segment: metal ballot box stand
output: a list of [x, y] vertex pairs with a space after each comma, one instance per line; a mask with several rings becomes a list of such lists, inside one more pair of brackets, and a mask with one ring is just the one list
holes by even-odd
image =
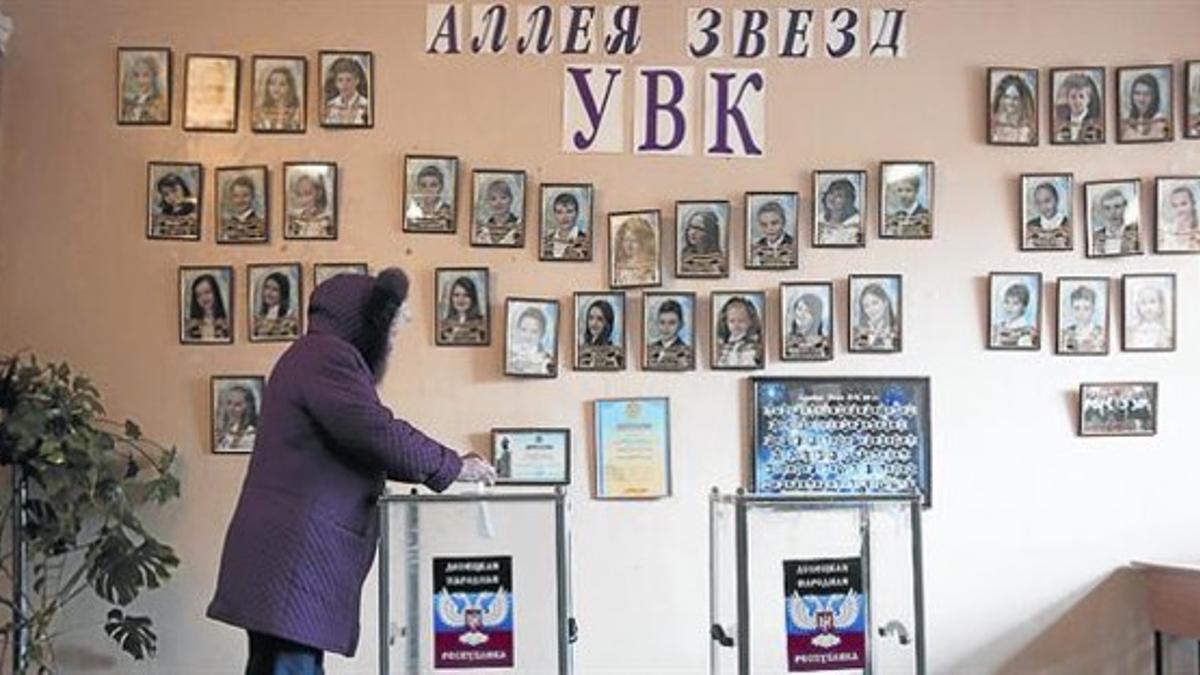
[[432, 495], [428, 494], [386, 494], [380, 501], [382, 523], [379, 582], [380, 673], [384, 675], [459, 672], [547, 675], [571, 673], [570, 645], [576, 636], [570, 606], [568, 502], [563, 490], [550, 493]]
[[858, 498], [737, 494], [722, 494], [714, 488], [710, 501], [711, 631], [710, 672], [714, 675], [764, 675], [774, 673], [876, 674], [925, 673], [920, 512], [920, 498]]

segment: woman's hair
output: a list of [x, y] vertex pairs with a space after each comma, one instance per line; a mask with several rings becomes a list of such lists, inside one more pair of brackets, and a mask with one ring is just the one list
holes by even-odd
[[1059, 89], [1064, 99], [1068, 97], [1073, 90], [1086, 90], [1089, 95], [1088, 108], [1085, 114], [1084, 121], [1098, 121], [1101, 116], [1101, 108], [1102, 104], [1099, 90], [1092, 78], [1082, 73], [1073, 73], [1065, 78]]
[[544, 337], [546, 332], [547, 322], [544, 312], [540, 308], [533, 306], [529, 306], [524, 309], [518, 317], [516, 324], [518, 327], [526, 318], [531, 318], [538, 322], [539, 326], [539, 334]]
[[366, 74], [362, 66], [356, 59], [344, 56], [336, 59], [331, 66], [325, 79], [324, 88], [326, 100], [340, 96], [336, 83], [337, 75], [341, 73], [350, 73], [356, 77], [356, 91], [360, 96], [367, 97], [368, 93], [366, 78]]
[[1025, 125], [1034, 124], [1036, 119], [1036, 113], [1033, 93], [1023, 77], [1015, 74], [1009, 74], [1001, 78], [996, 88], [992, 104], [992, 110], [993, 114], [1000, 112], [1001, 101], [1009, 87], [1015, 87], [1020, 101], [1020, 123]]
[[133, 60], [133, 61], [125, 72], [125, 77], [122, 85], [123, 91], [126, 96], [137, 93], [137, 88], [133, 79], [133, 74], [136, 69], [140, 67], [144, 67], [151, 72], [151, 98], [158, 98], [162, 96], [162, 92], [159, 87], [160, 79], [160, 73], [158, 60], [150, 56], [141, 56]]
[[160, 195], [166, 190], [170, 188], [177, 187], [181, 190], [186, 198], [191, 198], [192, 194], [191, 190], [184, 179], [176, 173], [170, 172], [159, 178], [156, 183], [156, 190]]
[[[298, 108], [301, 104], [294, 75], [290, 69], [282, 66], [271, 69], [264, 81], [262, 93], [262, 106], [266, 108], [275, 107]], [[282, 74], [286, 82], [288, 90], [283, 101], [278, 101], [270, 99], [270, 90], [269, 86], [270, 80], [277, 74]]]
[[1028, 287], [1023, 283], [1018, 282], [1011, 285], [1004, 291], [1004, 298], [1007, 299], [1011, 298], [1017, 300], [1023, 309], [1029, 306], [1031, 295]]
[[362, 310], [363, 328], [353, 337], [354, 345], [364, 357], [377, 382], [383, 378], [390, 350], [391, 329], [396, 316], [407, 297], [409, 282], [406, 274], [399, 268], [391, 267], [384, 270], [375, 278], [366, 302]]
[[728, 326], [728, 312], [736, 306], [742, 307], [747, 314], [750, 325], [746, 334], [746, 340], [750, 342], [761, 342], [761, 320], [754, 304], [742, 296], [734, 296], [725, 302], [719, 313], [717, 331], [717, 335], [720, 342], [728, 342], [731, 336], [731, 332]]
[[446, 320], [452, 320], [456, 318], [456, 311], [453, 305], [453, 297], [455, 289], [460, 288], [466, 293], [470, 300], [470, 306], [466, 311], [466, 318], [469, 320], [477, 320], [483, 318], [480, 307], [479, 294], [476, 285], [472, 279], [465, 276], [456, 278], [448, 290], [447, 301]]
[[[225, 401], [232, 392], [240, 392], [243, 396], [246, 402], [244, 414], [241, 425], [243, 429], [257, 425], [257, 417], [258, 413], [257, 402], [257, 398], [251, 388], [240, 384], [235, 384], [228, 387], [222, 400]], [[221, 406], [221, 413], [222, 422], [221, 426], [222, 430], [226, 430], [230, 429], [232, 421], [229, 417], [226, 406]]]
[[213, 294], [213, 318], [222, 320], [227, 318], [224, 303], [217, 280], [214, 275], [206, 273], [200, 275], [193, 280], [190, 288], [191, 292], [189, 312], [189, 318], [197, 320], [204, 318], [204, 312], [196, 298], [198, 286], [205, 281], [211, 286]]
[[863, 307], [863, 301], [868, 295], [872, 295], [880, 299], [885, 305], [887, 309], [887, 321], [889, 326], [895, 326], [895, 312], [890, 298], [880, 283], [870, 283], [863, 288], [859, 295], [858, 302], [859, 314], [858, 327], [868, 327], [870, 321]]
[[808, 312], [813, 318], [813, 329], [810, 334], [820, 335], [824, 335], [824, 304], [821, 298], [814, 294], [806, 293], [799, 296], [793, 301], [791, 309], [792, 319], [788, 331], [794, 335], [802, 335], [796, 329], [796, 323], [797, 309], [800, 304], [804, 305]]
[[320, 175], [301, 174], [292, 181], [291, 190], [293, 194], [302, 181], [309, 181], [313, 186], [315, 191], [314, 204], [318, 211], [323, 212], [327, 210], [328, 206], [328, 194], [325, 183], [324, 176]]
[[[605, 300], [599, 299], [594, 301], [589, 305], [584, 318], [584, 344], [592, 346], [608, 346], [612, 344], [612, 335], [614, 328], [615, 314], [611, 304]], [[603, 317], [605, 324], [601, 332], [598, 336], [593, 337], [588, 329], [591, 314], [594, 309], [598, 309]]]
[[831, 222], [833, 218], [828, 203], [831, 196], [839, 192], [844, 195], [847, 208], [845, 219], [857, 214], [857, 189], [849, 179], [839, 178], [834, 180], [828, 185], [821, 198], [823, 222]]
[[[1130, 88], [1130, 105], [1129, 110], [1131, 118], [1147, 120], [1154, 118], [1161, 110], [1161, 92], [1157, 78], [1152, 73], [1144, 73], [1135, 79]], [[1149, 88], [1151, 92], [1151, 100], [1146, 110], [1138, 110], [1135, 101], [1133, 94], [1140, 84]]]
[[434, 176], [438, 181], [440, 188], [444, 190], [445, 184], [444, 174], [440, 168], [434, 165], [430, 164], [420, 169], [416, 177], [416, 183], [419, 184], [423, 178]]
[[617, 230], [617, 244], [614, 255], [618, 262], [633, 262], [625, 258], [625, 253], [621, 244], [626, 239], [631, 237], [638, 243], [640, 255], [647, 258], [655, 246], [655, 235], [653, 229], [648, 220], [639, 216], [625, 220]]
[[290, 280], [286, 274], [282, 272], [273, 272], [264, 279], [260, 288], [260, 308], [259, 315], [264, 317], [267, 313], [269, 308], [266, 304], [262, 291], [264, 290], [267, 283], [274, 282], [279, 288], [280, 301], [279, 302], [279, 316], [287, 316], [290, 311], [290, 290], [291, 284]]
[[702, 254], [715, 253], [720, 253], [720, 231], [719, 218], [713, 210], [705, 208], [692, 211], [687, 217], [685, 223], [685, 248], [692, 249], [693, 245], [686, 238], [686, 231], [695, 227], [692, 222], [697, 218], [701, 219], [699, 228], [704, 233], [701, 241], [691, 252]]

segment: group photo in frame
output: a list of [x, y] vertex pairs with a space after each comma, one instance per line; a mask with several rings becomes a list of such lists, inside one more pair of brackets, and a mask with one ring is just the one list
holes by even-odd
[[172, 117], [172, 52], [169, 48], [151, 47], [117, 47], [117, 124], [122, 125], [147, 125], [170, 126]]
[[1054, 144], [1077, 145], [1106, 143], [1106, 68], [1085, 66], [1050, 69], [1051, 104], [1050, 109], [1050, 142]]
[[188, 54], [185, 60], [185, 94], [183, 120], [183, 130], [190, 131], [225, 132], [237, 132], [240, 94], [240, 57], [233, 55], [201, 54]]
[[253, 55], [252, 62], [251, 130], [260, 133], [305, 133], [307, 125], [307, 57], [297, 56]]
[[794, 192], [747, 192], [744, 196], [744, 218], [745, 268], [753, 270], [776, 270], [797, 269], [799, 262], [798, 239], [798, 221], [799, 195]]
[[848, 315], [849, 319], [848, 350], [853, 353], [893, 353], [901, 351], [903, 332], [903, 282], [901, 274], [853, 274], [848, 276]]
[[1187, 139], [1195, 139], [1200, 138], [1200, 61], [1186, 61], [1184, 72], [1184, 115], [1182, 136]]
[[616, 289], [655, 287], [662, 285], [662, 245], [661, 216], [658, 210], [613, 212], [608, 214], [609, 240], [609, 265], [610, 287]]
[[1098, 181], [1085, 183], [1085, 205], [1087, 209], [1086, 231], [1087, 255], [1092, 258], [1137, 255], [1143, 254], [1140, 225], [1141, 221], [1140, 179]]
[[1156, 198], [1155, 253], [1200, 253], [1200, 180], [1200, 176], [1165, 176], [1156, 178]]
[[457, 231], [457, 204], [458, 158], [453, 156], [407, 155], [405, 159], [404, 208], [403, 231], [417, 233], [437, 233], [452, 234]]
[[497, 472], [496, 485], [529, 486], [544, 486], [569, 485], [571, 481], [571, 431], [566, 428], [493, 428], [491, 432], [491, 461]]
[[989, 329], [988, 348], [995, 350], [1040, 350], [1042, 333], [1042, 274], [1035, 272], [992, 272], [989, 276]]
[[595, 442], [595, 481], [594, 496], [598, 499], [652, 499], [669, 497], [672, 493], [671, 446], [669, 400], [663, 396], [638, 398], [608, 399], [596, 400], [594, 406]]
[[214, 266], [208, 267], [184, 266], [179, 268], [179, 344], [191, 345], [214, 344], [234, 344], [234, 269], [229, 266]]
[[1081, 383], [1079, 393], [1079, 423], [1078, 432], [1080, 436], [1154, 436], [1157, 432], [1158, 391], [1156, 382], [1106, 382], [1102, 383]]
[[1105, 355], [1109, 353], [1110, 278], [1106, 277], [1082, 277], [1069, 276], [1057, 278], [1057, 330], [1056, 353], [1064, 355]]
[[319, 68], [321, 88], [320, 107], [320, 121], [323, 128], [371, 128], [374, 124], [374, 103], [375, 99], [373, 63], [373, 53], [364, 51], [323, 51], [319, 51]]
[[345, 274], [350, 274], [365, 275], [369, 274], [368, 264], [360, 262], [346, 262], [344, 263], [315, 263], [313, 266], [313, 286], [314, 290], [326, 281], [337, 276]]
[[435, 272], [435, 345], [440, 346], [487, 346], [491, 343], [490, 284], [490, 273], [487, 267], [464, 267], [460, 268], [437, 268]]
[[526, 175], [524, 171], [514, 170], [476, 169], [472, 173], [472, 202], [473, 206], [470, 242], [472, 246], [522, 248], [525, 242], [525, 213]]
[[592, 260], [594, 243], [593, 188], [591, 184], [543, 183], [540, 187], [539, 259], [543, 261], [558, 261], [587, 262]]
[[216, 232], [216, 242], [222, 244], [263, 243], [269, 242], [269, 172], [265, 165], [233, 167], [219, 167], [215, 170], [217, 227]]
[[818, 170], [813, 173], [812, 245], [819, 248], [862, 247], [866, 245], [867, 172], [862, 170]]
[[780, 356], [782, 361], [830, 361], [834, 354], [834, 294], [832, 281], [814, 281], [810, 282], [783, 282], [780, 286]]
[[1074, 249], [1073, 188], [1074, 176], [1069, 173], [1049, 174], [1022, 174], [1020, 178], [1021, 251], [1068, 251]]
[[988, 70], [988, 143], [995, 145], [1037, 146], [1039, 140], [1038, 129], [1038, 95], [1039, 89], [1038, 72], [1037, 68], [1011, 68], [995, 67]]
[[714, 291], [711, 295], [710, 320], [711, 368], [715, 370], [753, 370], [765, 368], [766, 360], [766, 293], [759, 291]]
[[934, 163], [929, 161], [887, 161], [880, 164], [880, 210], [879, 237], [885, 239], [929, 239], [933, 237], [934, 185]]
[[1174, 73], [1173, 67], [1169, 64], [1116, 68], [1118, 132], [1117, 143], [1167, 142], [1173, 139], [1174, 99], [1173, 95]]
[[146, 235], [148, 239], [199, 241], [201, 237], [201, 227], [203, 196], [203, 166], [197, 163], [165, 162], [148, 162], [147, 177], [147, 228]]
[[262, 407], [265, 378], [257, 375], [213, 375], [210, 380], [211, 442], [211, 451], [216, 454], [249, 454], [253, 449], [256, 437], [257, 421]]
[[249, 338], [251, 342], [268, 342], [293, 341], [299, 338], [302, 332], [302, 306], [303, 290], [301, 263], [276, 263], [272, 264], [248, 264], [247, 284], [249, 323]]
[[676, 253], [675, 272], [676, 278], [724, 278], [728, 276], [730, 267], [729, 244], [730, 205], [728, 201], [710, 200], [676, 201], [675, 208]]
[[559, 302], [554, 299], [511, 297], [505, 301], [505, 374], [513, 377], [554, 378], [558, 376], [559, 352]]
[[575, 292], [574, 297], [574, 344], [575, 352], [574, 369], [581, 371], [620, 371], [627, 367], [627, 329], [625, 293], [620, 291], [608, 292]]
[[648, 291], [643, 294], [642, 368], [647, 371], [682, 372], [695, 370], [697, 348], [696, 335], [696, 294], [691, 292], [676, 292]]
[[284, 238], [306, 240], [336, 240], [338, 236], [338, 165], [331, 162], [285, 162], [283, 166], [284, 208]]
[[1123, 315], [1122, 346], [1123, 351], [1165, 352], [1175, 351], [1177, 343], [1177, 318], [1176, 275], [1172, 273], [1144, 273], [1140, 274], [1127, 274], [1122, 277], [1122, 311]]

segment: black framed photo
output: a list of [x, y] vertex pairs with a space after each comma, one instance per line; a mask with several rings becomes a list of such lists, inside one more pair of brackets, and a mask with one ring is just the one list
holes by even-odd
[[438, 268], [435, 272], [435, 344], [439, 346], [485, 346], [490, 344], [491, 333], [490, 276], [489, 269], [481, 267], [456, 267], [452, 268]]
[[457, 222], [457, 204], [458, 158], [453, 156], [407, 155], [405, 161], [404, 210], [403, 231], [418, 233], [455, 233]]
[[374, 124], [374, 102], [375, 98], [373, 66], [373, 53], [366, 51], [331, 51], [321, 50], [319, 54], [319, 67], [321, 86], [320, 111], [321, 126], [328, 128], [371, 128]]
[[179, 268], [179, 344], [192, 345], [217, 344], [232, 344], [234, 340], [234, 268], [227, 266], [184, 266]]
[[715, 370], [755, 370], [765, 368], [766, 314], [766, 293], [759, 291], [714, 291], [711, 295], [710, 321], [711, 367]]
[[992, 272], [989, 276], [989, 333], [988, 348], [996, 350], [1040, 350], [1042, 331], [1042, 274], [1034, 272]]
[[866, 245], [866, 225], [867, 173], [860, 170], [820, 170], [813, 173], [813, 205], [812, 246], [817, 247], [861, 247]]
[[363, 262], [347, 262], [343, 263], [315, 263], [313, 266], [313, 287], [314, 289], [329, 279], [345, 274], [351, 274], [368, 275], [369, 271], [367, 263]]
[[188, 131], [237, 132], [240, 90], [240, 57], [232, 55], [200, 54], [188, 54], [185, 61], [185, 97], [183, 121], [183, 130]]
[[833, 358], [834, 324], [834, 295], [832, 283], [827, 281], [808, 282], [785, 282], [780, 284], [780, 355], [782, 361], [825, 361]]
[[171, 125], [172, 95], [172, 51], [167, 47], [118, 47], [117, 52], [117, 124], [122, 125], [146, 125], [167, 126]]
[[728, 201], [677, 201], [675, 208], [676, 253], [675, 274], [677, 278], [724, 278], [729, 276], [729, 239], [730, 205]]
[[472, 224], [470, 242], [472, 246], [522, 248], [525, 242], [525, 203], [526, 175], [524, 171], [508, 170], [478, 169], [472, 172], [473, 194]]
[[217, 199], [217, 218], [216, 241], [220, 244], [231, 243], [266, 243], [269, 239], [269, 188], [268, 169], [264, 164], [254, 166], [220, 167], [215, 170]]
[[256, 437], [257, 421], [261, 411], [265, 386], [265, 377], [257, 375], [218, 375], [210, 378], [211, 442], [211, 452], [218, 454], [246, 454], [253, 450]]
[[1122, 277], [1122, 303], [1123, 315], [1122, 350], [1127, 351], [1145, 351], [1150, 352], [1175, 351], [1177, 342], [1176, 333], [1178, 325], [1177, 320], [1176, 275], [1172, 273], [1128, 274]]
[[1110, 280], [1106, 277], [1059, 277], [1057, 287], [1057, 330], [1056, 353], [1066, 355], [1105, 355], [1109, 353]]
[[1200, 211], [1197, 206], [1200, 202], [1200, 176], [1165, 176], [1156, 178], [1156, 198], [1155, 253], [1200, 253]]
[[251, 131], [262, 133], [302, 133], [306, 131], [307, 72], [308, 60], [302, 56], [253, 55], [252, 61]]
[[1107, 382], [1103, 383], [1084, 383], [1080, 385], [1079, 402], [1079, 436], [1154, 436], [1157, 432], [1157, 382]]
[[593, 186], [589, 184], [548, 183], [540, 185], [540, 232], [539, 259], [543, 261], [591, 261], [593, 257], [594, 235], [593, 206]]
[[643, 293], [642, 368], [647, 371], [682, 372], [695, 370], [697, 346], [696, 313], [696, 294], [691, 292], [674, 292], [648, 291]]
[[1186, 139], [1195, 139], [1200, 138], [1200, 61], [1187, 61], [1185, 67], [1184, 84], [1185, 88], [1184, 97], [1184, 120], [1182, 136]]
[[880, 163], [880, 238], [891, 239], [929, 239], [933, 237], [934, 183], [934, 163], [929, 161], [890, 161]]
[[247, 294], [250, 323], [249, 338], [251, 342], [268, 342], [293, 341], [299, 338], [302, 332], [302, 302], [303, 294], [301, 268], [301, 263], [284, 263], [280, 264], [248, 264]]
[[284, 238], [307, 240], [336, 240], [338, 236], [338, 165], [331, 162], [285, 162], [284, 167]]
[[627, 331], [625, 293], [620, 291], [608, 292], [575, 292], [574, 297], [574, 321], [575, 369], [581, 371], [618, 371], [626, 369], [627, 357]]
[[558, 345], [559, 315], [559, 302], [555, 299], [511, 297], [505, 301], [505, 375], [518, 377], [557, 378], [559, 360]]
[[798, 242], [798, 221], [799, 195], [794, 192], [748, 192], [744, 195], [745, 205], [744, 221], [745, 263], [746, 269], [765, 270], [796, 269], [799, 263]]
[[1174, 106], [1173, 89], [1174, 77], [1172, 64], [1117, 68], [1117, 110], [1118, 122], [1117, 143], [1129, 143], [1164, 142], [1172, 140]]
[[203, 166], [197, 163], [165, 162], [148, 162], [147, 179], [147, 228], [146, 235], [148, 239], [199, 241], [201, 237], [201, 225], [203, 194]]
[[902, 275], [865, 274], [861, 275], [849, 275], [848, 281], [849, 351], [860, 353], [893, 353], [901, 351], [903, 330]]
[[492, 463], [497, 473], [496, 485], [514, 485], [535, 486], [568, 485], [571, 481], [571, 431], [565, 428], [493, 428], [491, 432]]
[[618, 289], [662, 286], [661, 262], [662, 240], [660, 213], [657, 209], [608, 213], [609, 235], [609, 271], [611, 288]]
[[1087, 208], [1087, 257], [1110, 257], [1142, 254], [1140, 222], [1141, 222], [1140, 179], [1128, 179], [1085, 183], [1085, 204]]
[[1039, 140], [1038, 129], [1038, 70], [1034, 68], [993, 67], [988, 69], [988, 143], [996, 145], [1036, 146]]
[[1051, 101], [1050, 112], [1050, 143], [1055, 144], [1077, 145], [1100, 144], [1106, 143], [1106, 71], [1104, 67], [1077, 67], [1055, 68], [1050, 70]]
[[1073, 192], [1073, 175], [1069, 173], [1021, 174], [1021, 251], [1065, 251], [1074, 249]]

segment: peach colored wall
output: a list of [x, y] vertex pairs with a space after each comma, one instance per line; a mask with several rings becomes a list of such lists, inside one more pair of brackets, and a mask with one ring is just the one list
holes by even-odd
[[[282, 347], [248, 344], [240, 314], [236, 347], [182, 348], [176, 338], [176, 267], [182, 264], [234, 264], [242, 292], [248, 262], [312, 261], [367, 260], [374, 266], [403, 265], [413, 276], [417, 320], [405, 331], [383, 396], [401, 413], [457, 447], [481, 449], [492, 425], [566, 425], [575, 431], [575, 613], [583, 628], [575, 659], [579, 673], [699, 673], [707, 665], [707, 491], [741, 483], [747, 431], [745, 374], [723, 373], [601, 375], [570, 371], [553, 381], [515, 381], [501, 377], [500, 349], [436, 349], [429, 324], [433, 267], [450, 263], [492, 267], [495, 296], [549, 294], [568, 302], [571, 290], [605, 288], [603, 244], [593, 265], [539, 265], [533, 247], [512, 251], [469, 248], [465, 237], [413, 236], [399, 233], [401, 158], [406, 151], [458, 154], [464, 166], [525, 168], [531, 181], [590, 181], [597, 185], [597, 213], [650, 206], [670, 212], [675, 198], [729, 198], [739, 207], [745, 190], [799, 189], [807, 209], [813, 168], [865, 167], [875, 193], [877, 160], [914, 157], [937, 161], [937, 233], [933, 241], [870, 241], [865, 250], [804, 250], [800, 274], [737, 271], [727, 282], [667, 281], [702, 294], [721, 287], [775, 288], [783, 278], [835, 279], [843, 328], [845, 277], [850, 272], [903, 272], [908, 336], [899, 356], [846, 355], [840, 333], [836, 360], [825, 364], [780, 364], [773, 331], [769, 374], [926, 375], [933, 377], [935, 508], [926, 514], [927, 640], [935, 672], [1147, 672], [1150, 663], [1144, 620], [1126, 587], [1100, 583], [1131, 558], [1200, 558], [1200, 509], [1193, 493], [1200, 466], [1191, 416], [1197, 408], [1200, 271], [1194, 256], [1086, 260], [1081, 252], [1039, 255], [1017, 252], [1015, 177], [1025, 171], [1073, 170], [1078, 180], [1200, 172], [1199, 144], [1002, 149], [982, 144], [984, 68], [989, 65], [1116, 65], [1196, 59], [1200, 4], [1191, 1], [914, 2], [909, 59], [895, 62], [766, 61], [768, 157], [758, 161], [563, 155], [559, 150], [561, 58], [482, 57], [428, 58], [421, 53], [425, 3], [416, 1], [206, 2], [12, 0], [5, 6], [17, 22], [0, 102], [0, 351], [29, 347], [47, 357], [67, 359], [97, 377], [113, 414], [136, 416], [150, 434], [180, 444], [184, 497], [157, 521], [184, 561], [175, 580], [145, 603], [158, 622], [162, 652], [145, 672], [223, 673], [236, 671], [244, 654], [243, 635], [203, 618], [223, 534], [246, 461], [207, 452], [208, 378], [213, 374], [267, 371]], [[179, 64], [187, 52], [302, 53], [314, 58], [319, 48], [363, 48], [376, 52], [377, 126], [369, 132], [311, 130], [300, 138], [249, 134], [244, 104], [239, 134], [182, 133], [178, 76], [174, 127], [120, 128], [113, 123], [114, 48], [142, 44], [169, 44]], [[1038, 269], [1046, 275], [1171, 271], [1179, 273], [1181, 345], [1174, 354], [1124, 354], [1088, 359], [984, 351], [987, 272]], [[150, 242], [143, 238], [144, 163], [153, 159], [190, 160], [213, 166], [263, 162], [271, 165], [274, 190], [283, 160], [336, 160], [342, 169], [341, 240], [234, 247], [212, 245], [211, 189], [201, 244]], [[673, 400], [675, 497], [654, 503], [601, 503], [590, 500], [588, 403], [597, 397], [654, 394]], [[1161, 382], [1161, 432], [1153, 440], [1077, 439], [1073, 396], [1080, 381], [1146, 379]], [[684, 57], [684, 3], [644, 2], [648, 21], [640, 64], [706, 66]], [[131, 672], [91, 628], [65, 637], [69, 672]], [[373, 583], [368, 586], [360, 657], [331, 660], [331, 673], [373, 672]]]

